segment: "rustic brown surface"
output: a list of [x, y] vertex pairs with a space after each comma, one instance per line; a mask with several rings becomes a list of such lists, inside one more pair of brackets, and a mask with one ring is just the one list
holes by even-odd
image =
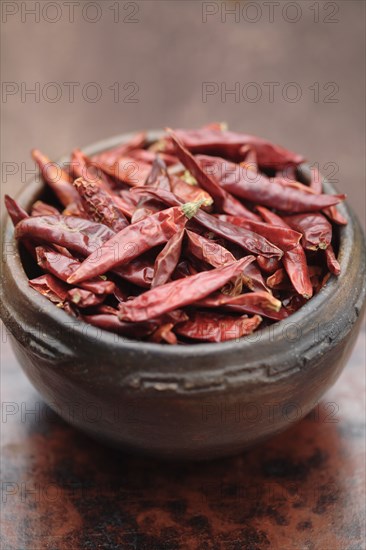
[[3, 507], [2, 549], [25, 549], [116, 548], [144, 550], [179, 549], [316, 550], [363, 550], [365, 542], [364, 524], [365, 442], [364, 405], [365, 332], [364, 328], [348, 365], [338, 381], [311, 415], [271, 441], [240, 456], [219, 461], [197, 464], [167, 464], [141, 458], [128, 457], [100, 445], [67, 425], [45, 406], [18, 366], [8, 343], [3, 343], [2, 371], [3, 377], [2, 443], [3, 469], [2, 489]]

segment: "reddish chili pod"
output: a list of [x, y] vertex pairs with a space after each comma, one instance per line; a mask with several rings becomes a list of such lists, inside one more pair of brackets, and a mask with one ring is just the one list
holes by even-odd
[[97, 185], [93, 183], [89, 182], [82, 178], [79, 178], [73, 183], [78, 192], [84, 209], [92, 221], [103, 223], [117, 233], [129, 225], [128, 221], [116, 202], [111, 195], [106, 192]]
[[167, 171], [167, 167], [164, 161], [157, 155], [156, 155], [152, 165], [151, 170], [146, 179], [145, 185], [149, 185], [154, 186], [158, 188], [162, 188], [171, 191], [170, 178]]
[[262, 320], [258, 314], [249, 319], [246, 315], [238, 317], [207, 312], [197, 312], [193, 313], [188, 321], [178, 325], [175, 329], [178, 334], [187, 338], [208, 342], [222, 342], [241, 338], [251, 333], [259, 326]]
[[258, 164], [263, 168], [272, 168], [281, 169], [291, 164], [297, 165], [305, 161], [304, 157], [255, 136], [210, 128], [190, 130], [175, 129], [175, 133], [189, 151], [194, 154], [200, 153], [225, 157], [235, 161], [239, 161], [243, 160], [249, 147], [255, 151], [258, 160]]
[[325, 251], [326, 260], [328, 268], [330, 272], [337, 276], [340, 275], [341, 270], [340, 265], [335, 256], [334, 251], [332, 245], [329, 245]]
[[136, 134], [128, 141], [119, 145], [118, 146], [93, 156], [93, 160], [95, 163], [102, 162], [106, 162], [109, 164], [113, 164], [123, 157], [127, 155], [131, 152], [144, 147], [147, 143], [147, 139], [146, 132], [141, 132]]
[[322, 213], [307, 213], [305, 214], [299, 214], [291, 216], [287, 216], [282, 219], [292, 228], [302, 234], [301, 245], [308, 250], [326, 249], [332, 241], [332, 226]]
[[187, 230], [186, 231], [188, 239], [187, 246], [187, 252], [202, 261], [205, 262], [214, 267], [220, 267], [227, 264], [235, 262], [235, 257], [225, 248], [219, 244], [191, 231]]
[[14, 226], [16, 226], [20, 221], [29, 217], [28, 213], [12, 198], [8, 195], [5, 195], [4, 200], [7, 211], [12, 221]]
[[275, 227], [272, 225], [267, 223], [254, 221], [236, 216], [223, 215], [219, 215], [219, 220], [227, 221], [242, 228], [250, 230], [264, 237], [269, 240], [283, 251], [291, 249], [298, 245], [302, 236], [299, 231], [283, 227]]
[[[29, 216], [25, 210], [13, 199], [7, 195], [5, 195], [4, 201], [9, 215], [15, 227], [20, 221], [29, 218]], [[26, 238], [22, 238], [22, 242], [29, 253], [36, 259], [35, 244], [30, 240]], [[67, 250], [60, 247], [55, 247], [62, 253], [69, 256], [69, 252]]]
[[[291, 250], [285, 252], [282, 261], [286, 271], [296, 291], [301, 295], [308, 299], [313, 295], [313, 290], [309, 274], [305, 253], [300, 243]], [[257, 209], [260, 213], [265, 221], [272, 224], [276, 227], [278, 226], [288, 228], [288, 224], [283, 219], [266, 208], [258, 206]]]
[[272, 296], [269, 292], [257, 291], [255, 292], [250, 292], [236, 296], [229, 296], [221, 293], [215, 293], [195, 303], [195, 307], [215, 308], [226, 307], [224, 308], [243, 313], [248, 313], [257, 314], [278, 320], [284, 318], [283, 314], [279, 314], [281, 310], [281, 301]]
[[[195, 221], [207, 229], [220, 236], [238, 245], [253, 254], [259, 254], [268, 257], [282, 257], [283, 253], [280, 249], [261, 236], [249, 230], [240, 228], [228, 222], [225, 222], [201, 210], [195, 215]], [[156, 197], [166, 204], [173, 205], [180, 205], [181, 202], [174, 194], [164, 190], [157, 191], [149, 186], [142, 189], [138, 188], [133, 190], [133, 194], [144, 194]]]
[[190, 184], [178, 177], [172, 175], [171, 180], [171, 184], [173, 193], [183, 202], [195, 202], [199, 200], [205, 200], [206, 209], [210, 209], [209, 207], [213, 204], [213, 200], [211, 196], [205, 190], [198, 186]]
[[[39, 246], [36, 248], [37, 260], [38, 265], [45, 271], [55, 276], [62, 281], [66, 282], [69, 276], [76, 271], [81, 264], [78, 260], [62, 255], [44, 247]], [[115, 286], [113, 282], [108, 280], [104, 280], [100, 278], [96, 278], [80, 283], [80, 287], [95, 294], [111, 294], [115, 291]]]
[[82, 309], [95, 306], [100, 304], [104, 301], [105, 297], [104, 295], [97, 295], [90, 291], [85, 289], [79, 288], [73, 288], [68, 291], [67, 295], [67, 299]]
[[163, 341], [171, 345], [177, 344], [177, 338], [172, 330], [174, 327], [174, 323], [165, 323], [156, 329], [154, 333], [148, 338], [149, 341], [159, 343]]
[[218, 176], [217, 180], [222, 187], [237, 197], [248, 200], [256, 204], [275, 208], [290, 213], [317, 211], [336, 204], [345, 199], [346, 195], [316, 195], [312, 193], [307, 193], [288, 187], [285, 188], [274, 180], [271, 183], [266, 177], [262, 175], [258, 178], [250, 176], [248, 171], [239, 166], [229, 162], [224, 159], [217, 157], [212, 158], [208, 157], [198, 159], [206, 164], [208, 162], [216, 164]]
[[98, 161], [98, 167], [100, 167], [102, 171], [119, 181], [133, 187], [136, 186], [143, 186], [151, 170], [151, 165], [130, 157], [124, 157], [112, 164], [107, 163], [106, 161], [102, 162]]
[[178, 207], [172, 207], [166, 210], [161, 211], [139, 222], [130, 225], [112, 237], [109, 241], [105, 243], [86, 259], [77, 271], [69, 278], [68, 283], [73, 284], [94, 277], [123, 264], [127, 263], [153, 247], [166, 242], [178, 231], [182, 230], [189, 219], [194, 216], [200, 207], [200, 203], [187, 203]]
[[82, 177], [84, 179], [91, 183], [93, 183], [107, 192], [112, 193], [115, 186], [113, 179], [102, 171], [96, 164], [79, 149], [74, 149], [71, 156], [70, 168], [75, 179]]
[[184, 235], [184, 229], [172, 236], [167, 242], [163, 249], [156, 258], [154, 268], [154, 274], [151, 286], [153, 288], [164, 284], [169, 280], [177, 265], [178, 264], [182, 248], [182, 243]]
[[291, 283], [286, 271], [284, 268], [279, 268], [278, 270], [269, 277], [267, 279], [267, 284], [270, 288], [278, 290], [291, 290]]
[[248, 215], [248, 210], [236, 199], [218, 185], [201, 167], [197, 161], [193, 156], [183, 145], [174, 133], [170, 130], [170, 136], [176, 148], [176, 153], [181, 162], [189, 171], [197, 181], [202, 188], [209, 193], [218, 209], [227, 213], [245, 216]]
[[39, 150], [35, 149], [32, 152], [32, 156], [38, 165], [41, 171], [41, 173], [45, 181], [55, 194], [58, 199], [61, 203], [65, 207], [71, 203], [79, 201], [79, 197], [77, 192], [72, 185], [72, 180], [68, 174], [59, 166], [44, 155]]
[[81, 319], [97, 328], [118, 334], [119, 335], [134, 338], [144, 338], [151, 334], [158, 327], [157, 323], [153, 324], [149, 322], [139, 323], [125, 323], [119, 320], [116, 315], [109, 313], [99, 313], [101, 314], [81, 315]]
[[258, 256], [257, 258], [257, 262], [261, 270], [265, 272], [267, 274], [271, 274], [281, 267], [280, 262], [275, 258], [266, 258], [262, 256]]
[[119, 304], [120, 312], [119, 317], [121, 320], [134, 322], [146, 320], [157, 317], [165, 313], [187, 305], [192, 304], [196, 301], [207, 296], [216, 290], [222, 287], [229, 281], [239, 275], [247, 265], [254, 261], [254, 256], [248, 256], [227, 266], [203, 272], [181, 279], [176, 280], [146, 292], [131, 301]]
[[244, 269], [243, 278], [243, 284], [247, 287], [252, 291], [264, 291], [271, 292], [267, 286], [261, 273], [259, 269], [255, 263], [249, 265]]
[[132, 224], [139, 222], [148, 217], [163, 209], [161, 202], [155, 201], [150, 197], [146, 197], [141, 199], [133, 212], [131, 219]]
[[52, 275], [46, 274], [29, 281], [29, 285], [35, 290], [50, 300], [58, 305], [62, 305], [67, 298], [68, 292], [68, 286], [64, 283]]
[[[317, 194], [322, 193], [323, 187], [323, 183], [324, 179], [317, 167], [313, 166], [311, 169], [311, 175], [310, 188]], [[347, 221], [342, 214], [339, 213], [336, 206], [332, 206], [323, 210], [324, 212], [330, 220], [339, 225], [347, 225]]]
[[31, 212], [31, 216], [50, 215], [59, 215], [60, 213], [57, 208], [44, 202], [40, 200], [38, 200], [33, 204]]
[[87, 220], [70, 216], [46, 216], [30, 217], [19, 222], [15, 229], [15, 235], [17, 239], [25, 237], [30, 238], [36, 238], [47, 243], [60, 245], [75, 251], [84, 256], [88, 255], [115, 235], [113, 231], [104, 225]]

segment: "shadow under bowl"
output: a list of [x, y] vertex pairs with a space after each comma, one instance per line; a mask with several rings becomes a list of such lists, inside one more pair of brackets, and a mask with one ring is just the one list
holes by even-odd
[[[106, 332], [71, 317], [29, 287], [11, 222], [7, 216], [3, 225], [3, 259], [1, 300], [1, 316], [11, 336], [12, 345], [20, 364], [31, 381], [49, 405], [66, 421], [96, 438], [124, 450], [167, 458], [200, 460], [235, 454], [281, 431], [310, 412], [325, 392], [337, 379], [348, 359], [360, 327], [365, 301], [365, 244], [363, 232], [350, 207], [343, 203], [339, 208], [348, 221], [348, 225], [339, 229], [339, 244], [338, 257], [342, 271], [338, 278], [332, 276], [319, 293], [289, 318], [242, 339], [223, 343], [173, 346], [135, 341]], [[28, 211], [33, 202], [46, 194], [42, 181], [33, 180], [24, 187], [18, 198], [19, 203]], [[129, 139], [131, 135], [121, 135], [83, 149], [89, 155], [108, 149]], [[303, 166], [301, 172], [304, 183], [309, 176], [309, 167]], [[159, 139], [161, 132], [149, 132], [149, 140]], [[325, 192], [336, 193], [332, 185], [325, 183]]]

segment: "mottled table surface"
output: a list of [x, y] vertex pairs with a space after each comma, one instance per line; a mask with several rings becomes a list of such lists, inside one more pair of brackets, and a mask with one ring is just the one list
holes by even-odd
[[205, 463], [160, 463], [154, 460], [129, 457], [100, 445], [64, 423], [43, 403], [22, 372], [12, 352], [4, 328], [2, 336], [2, 453], [3, 549], [86, 549], [115, 548], [145, 550], [206, 549], [353, 550], [365, 548], [364, 518], [365, 446], [364, 404], [365, 332], [363, 328], [351, 358], [339, 380], [310, 415], [264, 445], [233, 458]]

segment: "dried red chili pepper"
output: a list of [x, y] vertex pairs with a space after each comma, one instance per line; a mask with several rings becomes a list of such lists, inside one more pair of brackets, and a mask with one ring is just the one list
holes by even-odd
[[44, 155], [39, 150], [35, 149], [32, 152], [32, 156], [38, 165], [41, 171], [41, 173], [45, 181], [53, 191], [60, 202], [65, 207], [71, 203], [79, 201], [79, 196], [72, 184], [72, 180], [68, 174], [59, 166]]
[[102, 162], [106, 162], [109, 164], [113, 164], [121, 158], [127, 155], [132, 151], [142, 148], [146, 145], [147, 137], [145, 132], [142, 132], [135, 134], [127, 141], [118, 146], [93, 156], [93, 161], [96, 163]]
[[79, 149], [75, 149], [72, 151], [70, 167], [74, 178], [76, 179], [81, 177], [103, 189], [107, 192], [112, 192], [115, 186], [113, 178], [104, 173], [96, 164]]
[[67, 298], [78, 307], [82, 309], [95, 306], [100, 304], [104, 301], [105, 297], [104, 295], [97, 295], [90, 291], [85, 289], [79, 288], [74, 288], [69, 290], [67, 294]]
[[[259, 254], [268, 257], [282, 257], [283, 253], [280, 249], [261, 236], [249, 230], [242, 229], [228, 222], [225, 222], [201, 210], [195, 216], [195, 220], [208, 229], [212, 231], [216, 234], [238, 245], [253, 254]], [[180, 205], [181, 201], [174, 194], [164, 190], [157, 191], [153, 188], [149, 187], [142, 188], [137, 188], [133, 190], [133, 194], [144, 194], [153, 196], [167, 204], [174, 205]]]
[[32, 216], [49, 215], [59, 215], [60, 213], [57, 208], [44, 202], [40, 200], [38, 200], [33, 204], [31, 214]]
[[174, 327], [174, 323], [165, 323], [156, 329], [154, 333], [148, 338], [149, 341], [159, 343], [163, 341], [171, 345], [177, 344], [177, 337], [172, 330]]
[[204, 208], [208, 211], [213, 203], [212, 198], [205, 190], [198, 186], [189, 184], [181, 178], [174, 176], [170, 178], [173, 193], [183, 202], [195, 202], [199, 200], [205, 200], [205, 204]]
[[[38, 265], [45, 271], [55, 276], [62, 281], [66, 282], [69, 276], [76, 271], [81, 264], [77, 259], [70, 258], [46, 248], [40, 246], [36, 248]], [[111, 294], [115, 291], [115, 286], [113, 282], [108, 280], [104, 280], [100, 278], [96, 278], [80, 283], [80, 287], [93, 293], [98, 295]]]
[[[282, 259], [283, 264], [295, 290], [301, 295], [308, 299], [313, 295], [313, 290], [310, 279], [305, 253], [300, 243], [291, 250], [286, 251]], [[260, 213], [265, 221], [274, 225], [275, 226], [289, 227], [287, 223], [279, 216], [264, 207], [258, 206], [257, 209]]]
[[112, 164], [106, 161], [98, 161], [97, 166], [108, 175], [111, 176], [117, 180], [130, 186], [140, 186], [144, 184], [151, 170], [151, 165], [130, 157], [123, 157]]
[[220, 267], [227, 264], [235, 262], [236, 259], [231, 252], [219, 244], [191, 231], [187, 230], [186, 231], [188, 239], [187, 246], [187, 252], [202, 261], [205, 262], [214, 267]]
[[47, 243], [60, 245], [86, 256], [90, 254], [96, 249], [115, 235], [113, 231], [104, 225], [87, 220], [70, 216], [52, 215], [46, 216], [30, 217], [19, 222], [15, 229], [15, 235], [17, 239], [25, 237], [30, 238], [36, 238]]
[[164, 161], [157, 155], [154, 160], [152, 165], [151, 170], [147, 177], [145, 181], [145, 185], [166, 189], [170, 191], [171, 187], [170, 178], [167, 171], [167, 167]]
[[274, 180], [271, 183], [265, 176], [261, 175], [260, 179], [250, 176], [248, 171], [237, 165], [218, 157], [198, 157], [200, 163], [205, 163], [209, 162], [211, 166], [216, 165], [217, 176], [215, 173], [215, 178], [222, 187], [237, 197], [253, 202], [253, 203], [275, 208], [282, 211], [291, 213], [317, 211], [336, 204], [345, 199], [346, 195], [316, 195], [312, 193], [306, 193], [289, 187], [285, 188]]
[[197, 161], [193, 156], [183, 145], [174, 133], [170, 131], [170, 136], [176, 148], [176, 153], [181, 162], [189, 171], [203, 189], [210, 194], [213, 199], [216, 206], [219, 210], [231, 214], [242, 216], [250, 215], [251, 213], [236, 199], [223, 189], [203, 170]]
[[199, 203], [187, 203], [178, 207], [172, 207], [166, 210], [160, 211], [153, 215], [127, 227], [111, 238], [86, 259], [78, 270], [69, 278], [68, 283], [73, 284], [106, 272], [130, 261], [153, 247], [166, 242], [178, 231], [182, 230], [189, 219], [195, 215], [201, 204]]
[[29, 217], [28, 213], [13, 199], [8, 195], [5, 195], [4, 198], [5, 205], [8, 213], [12, 221], [14, 226], [16, 226], [20, 221]]
[[189, 320], [177, 326], [175, 330], [180, 335], [191, 339], [209, 342], [223, 342], [234, 339], [238, 339], [253, 332], [260, 324], [262, 320], [258, 314], [249, 319], [246, 315], [238, 317], [207, 312], [203, 312], [195, 311]]
[[63, 302], [67, 299], [68, 291], [68, 285], [67, 285], [49, 273], [28, 281], [29, 285], [35, 290], [53, 302], [62, 307]]
[[182, 243], [185, 231], [183, 229], [172, 236], [167, 242], [163, 249], [156, 258], [154, 268], [154, 275], [151, 284], [152, 288], [165, 284], [170, 278], [176, 267], [179, 261], [182, 247]]
[[175, 133], [189, 151], [194, 154], [200, 153], [221, 156], [225, 157], [234, 161], [242, 161], [249, 147], [255, 151], [260, 168], [272, 168], [281, 169], [289, 165], [297, 165], [305, 161], [304, 157], [255, 136], [227, 131], [205, 128], [207, 129], [189, 130], [176, 129]]
[[113, 231], [118, 232], [130, 225], [125, 216], [112, 196], [96, 185], [96, 184], [89, 182], [82, 178], [79, 178], [74, 181], [74, 185], [79, 195], [84, 209], [92, 221], [98, 222], [110, 227]]
[[284, 217], [284, 220], [289, 226], [303, 235], [301, 241], [303, 248], [310, 250], [316, 250], [319, 248], [324, 249], [328, 247], [332, 240], [332, 227], [324, 215], [320, 213], [310, 213], [293, 215]]
[[207, 296], [216, 290], [224, 286], [227, 282], [240, 274], [247, 265], [254, 261], [254, 256], [248, 256], [233, 263], [223, 267], [204, 272], [171, 282], [153, 289], [142, 294], [131, 301], [119, 304], [120, 313], [119, 318], [124, 321], [142, 321], [157, 317], [165, 313], [186, 305], [192, 304], [196, 301]]
[[280, 262], [275, 258], [266, 258], [262, 256], [258, 256], [257, 258], [257, 262], [261, 270], [265, 272], [267, 274], [273, 274], [276, 270], [280, 268]]
[[[313, 166], [311, 169], [311, 173], [310, 188], [317, 194], [322, 194], [324, 177], [321, 174], [317, 167]], [[326, 214], [330, 220], [339, 225], [347, 225], [347, 221], [342, 214], [338, 211], [336, 206], [332, 206], [323, 210], [325, 215]]]
[[235, 296], [230, 296], [223, 294], [215, 293], [195, 303], [195, 307], [216, 308], [224, 307], [236, 312], [259, 314], [273, 318], [274, 313], [276, 320], [281, 309], [281, 301], [277, 299], [268, 292], [258, 291], [255, 292], [249, 292]]
[[292, 249], [299, 243], [302, 236], [298, 230], [294, 230], [290, 228], [280, 227], [273, 227], [273, 225], [267, 223], [254, 221], [236, 216], [220, 215], [217, 217], [221, 220], [226, 221], [243, 228], [248, 229], [264, 237], [269, 240], [283, 251]]
[[340, 265], [336, 259], [332, 245], [330, 245], [326, 248], [325, 252], [326, 260], [328, 268], [330, 272], [337, 276], [340, 275], [341, 271]]

